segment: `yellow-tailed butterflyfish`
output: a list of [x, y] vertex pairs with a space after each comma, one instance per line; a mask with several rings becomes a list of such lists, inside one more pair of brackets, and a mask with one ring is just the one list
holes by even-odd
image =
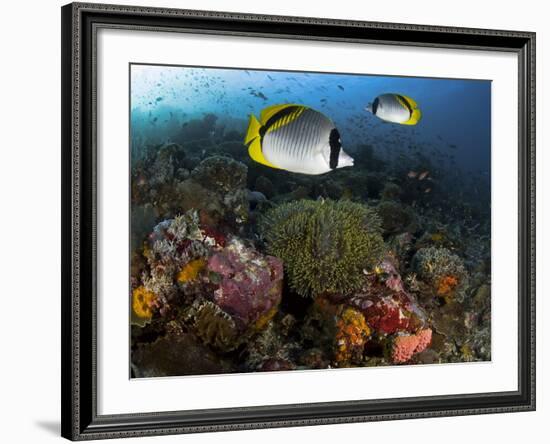
[[279, 104], [262, 109], [259, 120], [251, 114], [248, 128], [244, 142], [248, 147], [249, 155], [254, 161], [273, 168], [286, 170], [292, 172], [313, 175], [323, 174], [335, 169], [353, 165], [353, 158], [346, 153], [342, 148], [339, 132], [332, 121], [322, 113], [306, 106], [295, 104]]

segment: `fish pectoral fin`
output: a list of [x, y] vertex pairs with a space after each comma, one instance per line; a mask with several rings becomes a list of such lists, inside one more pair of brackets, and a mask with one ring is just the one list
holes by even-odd
[[422, 115], [421, 111], [417, 108], [414, 108], [411, 116], [407, 121], [403, 122], [403, 124], [408, 125], [415, 125], [421, 120], [422, 116]]
[[252, 141], [252, 142], [249, 146], [248, 151], [251, 158], [255, 161], [259, 163], [272, 168], [280, 169], [266, 160], [264, 156], [262, 150], [261, 143], [261, 139], [258, 137]]
[[245, 136], [244, 143], [247, 145], [254, 139], [259, 137], [259, 133], [260, 131], [261, 125], [257, 118], [252, 114], [251, 113], [248, 127], [247, 132]]
[[286, 108], [291, 107], [300, 106], [302, 105], [290, 104], [281, 104], [277, 105], [273, 105], [265, 108], [261, 111], [260, 117], [260, 121], [262, 125], [265, 125], [268, 120], [274, 115], [280, 111]]

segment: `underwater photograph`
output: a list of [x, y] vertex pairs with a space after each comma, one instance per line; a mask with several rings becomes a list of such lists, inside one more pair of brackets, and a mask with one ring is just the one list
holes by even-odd
[[128, 300], [130, 315], [130, 378], [478, 362], [491, 360], [491, 80], [390, 76], [379, 74], [331, 73], [141, 64], [130, 64], [130, 276]]

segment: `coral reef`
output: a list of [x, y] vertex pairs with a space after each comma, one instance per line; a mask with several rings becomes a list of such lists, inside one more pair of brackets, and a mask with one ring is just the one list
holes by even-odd
[[232, 317], [221, 309], [218, 305], [210, 301], [197, 299], [193, 304], [185, 313], [185, 319], [190, 329], [201, 339], [204, 344], [209, 345], [218, 350], [225, 351], [230, 351], [237, 347], [241, 342], [245, 340], [245, 336], [240, 336], [238, 327]]
[[169, 321], [166, 334], [157, 338], [154, 342], [145, 342], [138, 345], [132, 352], [132, 372], [135, 377], [150, 377], [209, 374], [229, 373], [235, 371], [235, 367], [229, 360], [225, 359], [197, 341], [195, 336], [185, 332], [173, 321]]
[[361, 287], [363, 270], [374, 266], [383, 253], [384, 245], [380, 233], [379, 220], [372, 209], [364, 205], [347, 201], [314, 201], [302, 200], [281, 205], [267, 213], [260, 226], [267, 243], [267, 252], [282, 259], [292, 289], [302, 296], [315, 296], [326, 292], [348, 294]]
[[419, 353], [425, 350], [431, 342], [432, 338], [432, 329], [424, 329], [415, 334], [410, 335], [400, 335], [395, 338], [392, 349], [391, 356], [393, 362], [399, 364], [406, 363], [412, 358], [414, 354]]
[[376, 206], [376, 210], [381, 220], [381, 224], [384, 234], [392, 234], [408, 232], [413, 232], [417, 230], [417, 223], [415, 215], [411, 208], [396, 201], [390, 200], [383, 200]]
[[[280, 260], [271, 256], [265, 256], [236, 236], [224, 236], [207, 226], [202, 225], [198, 211], [191, 210], [174, 218], [160, 222], [150, 234], [143, 253], [147, 261], [147, 266], [141, 278], [141, 284], [133, 290], [132, 304], [135, 320], [134, 324], [143, 327], [153, 321], [150, 331], [159, 330], [159, 338], [155, 344], [144, 345], [136, 356], [147, 360], [152, 347], [160, 353], [168, 353], [163, 349], [167, 346], [161, 336], [168, 322], [176, 323], [184, 334], [177, 335], [177, 340], [192, 341], [197, 347], [204, 346], [216, 352], [226, 353], [233, 351], [253, 336], [266, 328], [273, 317], [277, 314], [282, 292], [283, 266]], [[156, 363], [147, 373], [170, 374], [175, 358], [170, 357], [170, 361], [165, 363], [170, 369], [165, 368]], [[188, 368], [181, 363], [183, 369]]]
[[144, 286], [139, 286], [132, 291], [132, 324], [143, 326], [152, 319], [155, 304], [157, 299], [156, 295], [152, 292], [147, 290]]
[[226, 194], [238, 189], [243, 189], [246, 187], [247, 173], [247, 166], [240, 162], [233, 160], [232, 158], [220, 156], [214, 156], [204, 159], [191, 173], [191, 178], [197, 183], [208, 189], [216, 192], [220, 194]]
[[297, 368], [296, 364], [293, 360], [292, 356], [300, 350], [299, 345], [290, 339], [281, 328], [283, 325], [277, 325], [271, 321], [268, 326], [250, 342], [247, 351], [246, 364], [248, 368], [260, 371], [274, 371], [291, 370]]
[[264, 176], [260, 176], [255, 179], [254, 185], [254, 190], [260, 192], [268, 198], [274, 197], [276, 190], [275, 186], [272, 181], [268, 178]]
[[338, 366], [347, 367], [353, 363], [361, 363], [363, 356], [363, 349], [371, 333], [371, 330], [366, 322], [362, 313], [357, 310], [350, 307], [345, 307], [339, 317], [336, 327], [337, 331], [335, 337], [337, 350], [335, 360]]
[[221, 308], [227, 312], [243, 326], [247, 327], [251, 325], [262, 326], [266, 324], [265, 316], [272, 316], [281, 299], [283, 271], [283, 265], [279, 259], [269, 256], [263, 256], [253, 249], [246, 247], [242, 241], [237, 238], [232, 238], [224, 249], [210, 257], [207, 268], [210, 273], [214, 273], [219, 284], [218, 288], [213, 292], [213, 301]]
[[463, 262], [461, 258], [446, 248], [442, 247], [429, 247], [419, 249], [416, 253], [413, 259], [413, 266], [416, 271], [418, 278], [428, 284], [435, 294], [448, 300], [450, 298], [455, 297], [459, 300], [464, 300], [464, 291], [468, 283], [468, 275]]
[[387, 182], [384, 186], [381, 192], [381, 199], [384, 200], [398, 200], [402, 192], [400, 186], [392, 182]]
[[[131, 315], [131, 377], [145, 377], [259, 371], [275, 371], [479, 361], [491, 359], [491, 221], [487, 177], [459, 176], [447, 151], [440, 152], [438, 137], [424, 146], [408, 141], [403, 131], [411, 128], [376, 127], [349, 143], [350, 128], [346, 128], [345, 146], [356, 160], [353, 168], [335, 170], [320, 176], [296, 174], [266, 167], [251, 160], [243, 141], [246, 122], [227, 113], [195, 112], [188, 114], [166, 108], [158, 116], [142, 115], [152, 130], [132, 134], [129, 307]], [[388, 128], [389, 141], [367, 135]]]
[[[221, 156], [210, 156], [201, 161], [195, 157], [186, 155], [186, 151], [179, 145], [172, 143], [160, 147], [155, 154], [143, 159], [132, 174], [132, 220], [137, 230], [132, 239], [134, 247], [140, 241], [144, 231], [151, 228], [151, 222], [160, 219], [167, 219], [190, 210], [197, 210], [203, 220], [212, 225], [226, 224], [230, 226], [242, 225], [248, 219], [248, 205], [246, 185], [247, 179], [247, 166], [229, 157]], [[155, 208], [151, 216], [151, 207]]]
[[180, 283], [184, 283], [188, 282], [193, 281], [197, 278], [199, 274], [206, 266], [206, 261], [202, 258], [192, 260], [185, 265], [177, 274], [177, 281]]

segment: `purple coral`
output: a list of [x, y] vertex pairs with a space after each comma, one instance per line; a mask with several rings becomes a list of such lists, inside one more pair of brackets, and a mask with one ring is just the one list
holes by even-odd
[[245, 326], [258, 321], [265, 316], [280, 303], [282, 286], [283, 270], [282, 262], [274, 257], [262, 255], [255, 250], [247, 247], [237, 238], [232, 238], [224, 249], [210, 257], [208, 264], [208, 270], [219, 274], [222, 278], [218, 288], [214, 292], [214, 302], [225, 311], [237, 319]]

